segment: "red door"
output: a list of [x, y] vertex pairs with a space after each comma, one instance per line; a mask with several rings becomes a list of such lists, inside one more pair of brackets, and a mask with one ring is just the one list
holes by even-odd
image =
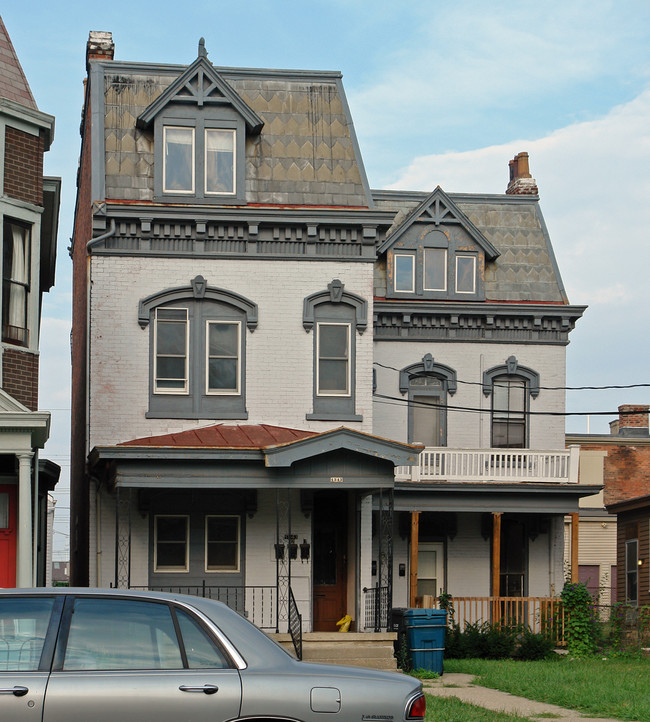
[[345, 493], [325, 493], [316, 495], [314, 509], [313, 588], [313, 631], [338, 631], [336, 624], [346, 613], [347, 589], [347, 501]]
[[12, 485], [0, 485], [0, 588], [6, 588], [15, 587], [16, 579], [16, 492], [16, 487]]

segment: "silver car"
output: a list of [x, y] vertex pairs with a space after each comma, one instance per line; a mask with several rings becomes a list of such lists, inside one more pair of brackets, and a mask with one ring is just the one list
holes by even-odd
[[239, 614], [218, 602], [191, 596], [157, 593], [62, 588], [51, 590], [1, 590], [0, 595], [0, 721], [68, 722], [73, 719], [85, 722], [171, 721], [220, 722], [243, 720], [249, 722], [339, 720], [346, 722], [423, 720], [426, 704], [420, 683], [409, 676], [358, 668], [299, 662]]

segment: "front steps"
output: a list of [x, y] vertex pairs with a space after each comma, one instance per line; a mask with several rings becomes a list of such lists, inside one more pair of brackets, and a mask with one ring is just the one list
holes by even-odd
[[[346, 633], [330, 632], [303, 633], [303, 661], [362, 667], [394, 672], [398, 671], [394, 651], [394, 643], [398, 636], [394, 633], [368, 633], [350, 632]], [[270, 636], [295, 656], [293, 645], [289, 634], [271, 634]]]

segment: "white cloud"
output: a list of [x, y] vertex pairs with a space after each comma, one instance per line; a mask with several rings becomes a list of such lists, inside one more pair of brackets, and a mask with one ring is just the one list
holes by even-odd
[[529, 152], [531, 172], [538, 182], [542, 208], [571, 301], [593, 305], [647, 303], [647, 271], [650, 260], [650, 222], [647, 200], [650, 196], [650, 91], [644, 92], [631, 102], [615, 108], [600, 120], [574, 124], [539, 139], [523, 139], [474, 151], [423, 156], [414, 159], [390, 188], [432, 190], [437, 184], [449, 192], [473, 192], [504, 193], [508, 178], [508, 161], [519, 151]]

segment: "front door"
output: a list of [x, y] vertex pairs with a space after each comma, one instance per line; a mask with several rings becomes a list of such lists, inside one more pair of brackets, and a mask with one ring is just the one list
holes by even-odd
[[314, 501], [313, 524], [314, 541], [313, 546], [313, 631], [337, 631], [336, 623], [347, 613], [346, 605], [347, 601], [347, 496], [345, 492], [323, 492], [315, 495]]
[[442, 542], [423, 542], [418, 545], [418, 566], [417, 589], [417, 596], [421, 598], [426, 595], [432, 598], [431, 602], [441, 594], [444, 590], [443, 566], [444, 554], [444, 546]]
[[8, 588], [15, 587], [16, 579], [16, 485], [0, 485], [0, 588]]

